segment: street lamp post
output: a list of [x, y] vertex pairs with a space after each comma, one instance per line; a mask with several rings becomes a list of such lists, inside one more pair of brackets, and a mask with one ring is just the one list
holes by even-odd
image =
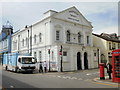
[[30, 27], [31, 31], [31, 35], [30, 42], [30, 55], [32, 55], [32, 24]]
[[50, 71], [50, 49], [48, 49], [49, 59], [49, 73]]
[[28, 32], [28, 42], [27, 40], [28, 44], [28, 54], [29, 52], [29, 29]]
[[61, 67], [60, 71], [63, 72], [62, 60], [62, 44], [61, 47], [59, 54], [61, 56], [61, 60], [60, 61]]
[[18, 52], [19, 54], [20, 45], [19, 47], [20, 43], [19, 45], [20, 41], [20, 35], [18, 35]]

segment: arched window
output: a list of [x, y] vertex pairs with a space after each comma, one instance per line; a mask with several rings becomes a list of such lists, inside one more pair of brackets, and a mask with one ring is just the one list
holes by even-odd
[[41, 35], [43, 34], [39, 33], [39, 42], [43, 41], [42, 40], [42, 36]]
[[36, 43], [36, 35], [34, 35], [34, 43]]
[[70, 31], [67, 31], [67, 41], [70, 41]]
[[60, 31], [58, 29], [56, 32], [56, 40], [60, 40]]
[[78, 36], [78, 43], [81, 43], [81, 35], [79, 31]]
[[111, 50], [111, 42], [109, 42], [109, 50]]
[[87, 45], [91, 44], [90, 43], [89, 39], [91, 38], [88, 36], [87, 37]]

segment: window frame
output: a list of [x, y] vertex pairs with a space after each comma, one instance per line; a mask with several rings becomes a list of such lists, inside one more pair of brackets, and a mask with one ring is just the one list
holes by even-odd
[[78, 32], [78, 43], [81, 43], [81, 34], [82, 33]]
[[36, 40], [37, 37], [35, 33], [34, 38], [34, 42], [36, 45], [36, 41], [37, 39]]
[[87, 36], [87, 45], [91, 44], [90, 43], [90, 36]]
[[[60, 31], [58, 30], [56, 30], [56, 41], [59, 41], [60, 39]], [[58, 34], [58, 32], [59, 32], [59, 33]]]
[[24, 48], [24, 39], [22, 39], [22, 45]]
[[110, 41], [109, 44], [109, 50], [111, 50], [112, 45]]
[[39, 42], [42, 42], [42, 35], [43, 34], [39, 33]]
[[71, 34], [70, 36], [70, 32], [71, 31], [67, 30], [67, 35], [66, 33], [67, 37], [67, 42], [70, 42]]
[[39, 51], [39, 59], [41, 62], [42, 58], [42, 51]]

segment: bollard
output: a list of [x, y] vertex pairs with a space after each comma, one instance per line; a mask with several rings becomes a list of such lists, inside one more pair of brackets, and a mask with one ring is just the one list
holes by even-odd
[[100, 66], [100, 78], [101, 80], [105, 80], [104, 69], [104, 63], [99, 64]]

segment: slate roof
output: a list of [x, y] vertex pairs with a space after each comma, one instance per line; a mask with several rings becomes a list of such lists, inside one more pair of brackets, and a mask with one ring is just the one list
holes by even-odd
[[117, 34], [115, 33], [110, 34], [102, 33], [100, 35], [92, 33], [93, 35], [103, 39], [109, 41], [115, 42], [119, 42], [120, 44], [120, 40], [118, 38]]

